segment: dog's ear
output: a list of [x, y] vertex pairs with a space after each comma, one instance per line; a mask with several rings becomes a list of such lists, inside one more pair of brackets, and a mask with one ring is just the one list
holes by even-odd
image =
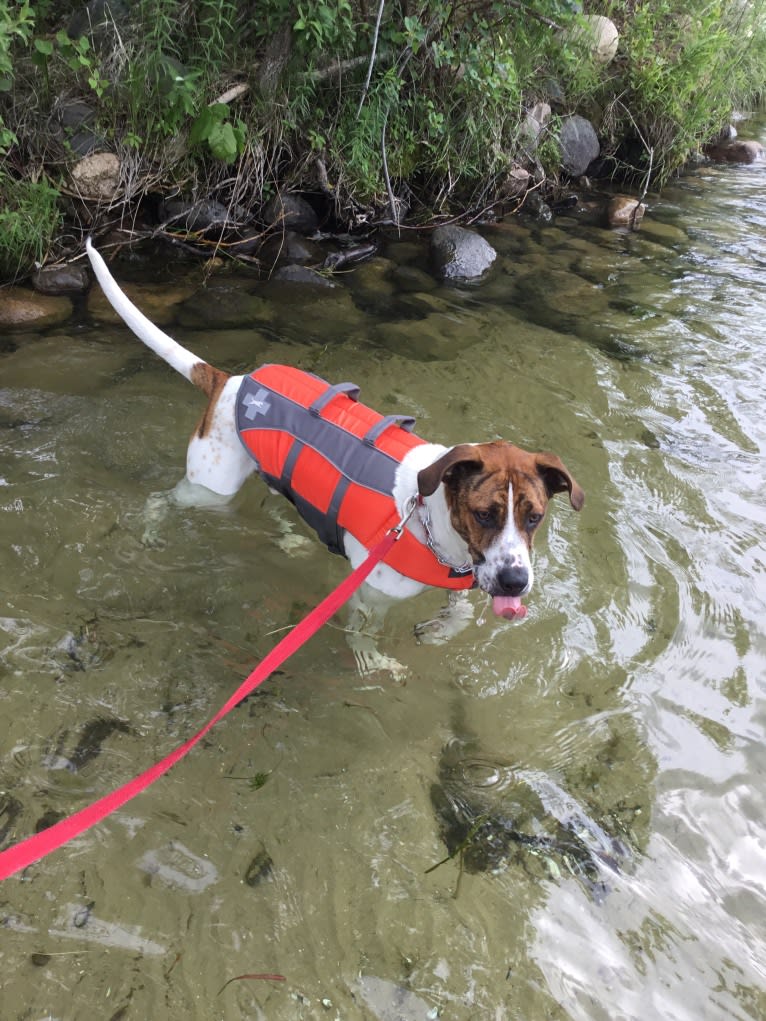
[[536, 454], [537, 470], [545, 485], [549, 496], [568, 490], [571, 505], [577, 512], [581, 509], [585, 500], [585, 494], [558, 457], [553, 454], [545, 452]]
[[423, 497], [432, 495], [443, 481], [447, 480], [453, 472], [462, 468], [469, 470], [478, 470], [483, 463], [480, 453], [470, 444], [460, 444], [450, 449], [436, 461], [419, 472], [418, 477], [418, 492]]

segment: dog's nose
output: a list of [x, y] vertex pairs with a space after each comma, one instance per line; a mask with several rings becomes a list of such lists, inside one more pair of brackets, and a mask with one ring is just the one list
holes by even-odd
[[523, 594], [527, 588], [529, 580], [529, 575], [526, 567], [515, 565], [507, 565], [500, 570], [497, 575], [497, 583], [503, 594], [513, 596], [518, 596]]

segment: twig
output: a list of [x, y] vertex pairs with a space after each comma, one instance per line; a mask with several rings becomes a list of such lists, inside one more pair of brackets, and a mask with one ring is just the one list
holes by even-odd
[[561, 26], [557, 23], [546, 17], [537, 13], [526, 4], [516, 0], [506, 0], [507, 5], [523, 12], [530, 17], [538, 21], [555, 30], [560, 30]]
[[220, 995], [223, 991], [230, 983], [241, 980], [267, 980], [284, 982], [287, 979], [282, 974], [262, 973], [249, 973], [233, 977], [226, 981], [216, 995]]
[[398, 227], [399, 223], [399, 216], [390, 180], [388, 168], [385, 141], [387, 121], [387, 113], [382, 128], [381, 139], [381, 143], [383, 170], [388, 197], [392, 220], [394, 224]]
[[638, 126], [631, 112], [624, 102], [619, 98], [614, 101], [621, 106], [629, 118], [641, 142], [649, 156], [649, 165], [644, 176], [642, 189], [631, 217], [631, 229], [635, 230], [636, 220], [641, 204], [646, 196], [650, 182], [653, 167], [654, 147], [649, 145]]
[[367, 75], [360, 99], [357, 111], [357, 119], [359, 118], [369, 87], [376, 55], [380, 26], [385, 3], [385, 0], [380, 0], [373, 39], [372, 49], [370, 57]]
[[362, 55], [344, 60], [335, 60], [325, 67], [318, 69], [314, 69], [305, 73], [302, 77], [312, 81], [322, 81], [326, 79], [338, 77], [345, 71], [353, 69], [363, 64], [367, 61], [367, 57]]
[[230, 88], [209, 105], [218, 104], [227, 104], [245, 94], [249, 89], [249, 85], [246, 83], [240, 83]]

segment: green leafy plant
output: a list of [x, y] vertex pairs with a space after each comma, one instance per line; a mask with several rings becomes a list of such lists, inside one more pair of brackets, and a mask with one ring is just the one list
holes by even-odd
[[349, 0], [335, 0], [331, 2], [324, 0], [298, 0], [297, 7], [298, 16], [292, 27], [297, 39], [298, 45], [303, 52], [313, 54], [329, 49], [335, 52], [347, 52], [352, 48], [355, 39], [353, 10]]
[[237, 118], [230, 120], [230, 110], [225, 104], [217, 103], [206, 107], [198, 114], [192, 125], [189, 137], [191, 145], [206, 144], [214, 157], [226, 163], [231, 163], [243, 152], [247, 135], [247, 129], [243, 122]]
[[59, 193], [45, 181], [18, 181], [0, 170], [0, 279], [13, 279], [23, 276], [38, 262], [42, 262], [61, 224], [61, 212], [58, 205]]
[[[26, 0], [13, 6], [4, 3], [0, 10], [0, 94], [10, 92], [14, 82], [14, 72], [12, 50], [15, 43], [28, 43], [34, 30], [35, 16], [31, 4]], [[7, 126], [0, 112], [0, 155], [18, 140], [15, 132]]]
[[93, 51], [87, 35], [74, 39], [70, 38], [65, 31], [61, 30], [53, 38], [35, 37], [32, 61], [43, 73], [46, 94], [50, 89], [50, 66], [52, 61], [58, 57], [72, 71], [77, 75], [84, 74], [88, 85], [98, 98], [102, 98], [110, 82], [101, 76], [99, 59]]

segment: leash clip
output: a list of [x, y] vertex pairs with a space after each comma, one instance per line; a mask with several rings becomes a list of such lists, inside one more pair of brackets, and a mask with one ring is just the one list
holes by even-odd
[[409, 498], [405, 506], [404, 512], [403, 516], [397, 525], [393, 526], [389, 531], [395, 535], [395, 541], [399, 540], [409, 519], [412, 515], [418, 503], [418, 496], [415, 494]]

